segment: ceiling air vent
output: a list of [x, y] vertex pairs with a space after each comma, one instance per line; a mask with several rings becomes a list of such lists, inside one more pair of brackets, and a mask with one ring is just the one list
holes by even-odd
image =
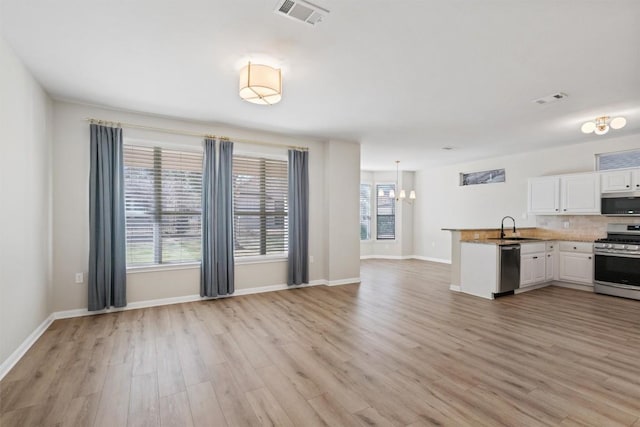
[[569, 96], [565, 93], [561, 92], [558, 92], [538, 99], [533, 100], [532, 102], [542, 105], [561, 100], [565, 99]]
[[303, 0], [279, 0], [277, 6], [276, 4], [275, 12], [282, 15], [298, 21], [308, 23], [306, 24], [314, 25], [321, 21], [325, 15], [329, 13], [328, 10]]

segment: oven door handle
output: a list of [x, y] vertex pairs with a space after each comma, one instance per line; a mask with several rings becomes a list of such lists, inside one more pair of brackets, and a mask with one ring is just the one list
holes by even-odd
[[632, 258], [640, 259], [640, 254], [636, 255], [630, 254], [611, 252], [605, 252], [607, 253], [601, 252], [595, 252], [596, 257], [597, 256], [611, 256], [615, 257]]

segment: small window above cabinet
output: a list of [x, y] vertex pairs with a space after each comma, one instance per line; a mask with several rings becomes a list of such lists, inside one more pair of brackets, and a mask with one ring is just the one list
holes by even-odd
[[640, 169], [635, 169], [633, 170], [622, 170], [606, 172], [601, 172], [601, 192], [604, 193], [627, 192], [632, 191], [640, 191]]

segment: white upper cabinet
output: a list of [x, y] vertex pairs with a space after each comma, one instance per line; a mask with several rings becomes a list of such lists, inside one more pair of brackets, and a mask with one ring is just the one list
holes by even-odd
[[565, 175], [560, 177], [561, 183], [561, 199], [562, 213], [596, 214], [600, 214], [600, 183], [598, 174], [594, 173], [587, 174]]
[[640, 191], [640, 170], [637, 169], [633, 170], [623, 170], [604, 172], [600, 173], [601, 179], [601, 192], [604, 193], [621, 192]]
[[529, 188], [528, 209], [530, 213], [539, 214], [558, 214], [560, 210], [560, 178], [556, 176], [551, 176], [549, 177], [531, 178], [529, 181]]
[[533, 214], [600, 214], [600, 182], [598, 173], [577, 174], [534, 178], [529, 179], [529, 193], [528, 204], [529, 212]]

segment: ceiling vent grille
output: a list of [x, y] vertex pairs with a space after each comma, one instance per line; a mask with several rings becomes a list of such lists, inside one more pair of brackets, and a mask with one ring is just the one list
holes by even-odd
[[315, 25], [320, 22], [321, 22], [325, 15], [329, 13], [329, 10], [323, 8], [303, 0], [279, 0], [275, 10], [276, 13], [287, 17], [297, 21], [306, 23], [311, 25]]
[[565, 99], [569, 96], [565, 93], [561, 92], [558, 92], [544, 97], [533, 100], [532, 102], [536, 103], [541, 105], [559, 101]]

